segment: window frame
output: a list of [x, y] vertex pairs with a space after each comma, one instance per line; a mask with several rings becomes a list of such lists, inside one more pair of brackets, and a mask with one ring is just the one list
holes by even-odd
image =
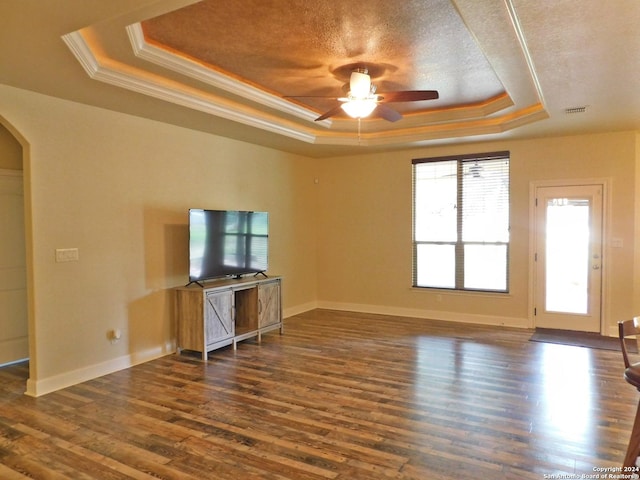
[[[497, 151], [491, 152], [412, 159], [412, 288], [453, 291], [478, 292], [496, 294], [508, 294], [510, 290], [510, 263], [511, 199], [511, 160], [509, 151]], [[464, 162], [477, 161], [500, 160], [504, 159], [508, 161], [507, 174], [507, 229], [509, 236], [506, 241], [492, 241], [488, 242], [464, 241], [462, 236], [464, 207], [463, 197], [464, 197], [463, 168]], [[456, 241], [416, 241], [416, 194], [417, 188], [416, 171], [417, 165], [426, 163], [447, 162], [456, 161], [456, 176], [457, 180], [456, 195], [457, 200], [456, 225]], [[505, 289], [475, 288], [464, 287], [464, 245], [496, 245], [505, 246]], [[425, 244], [453, 245], [455, 252], [455, 263], [454, 267], [455, 283], [454, 287], [442, 286], [432, 286], [418, 285], [418, 246]]]

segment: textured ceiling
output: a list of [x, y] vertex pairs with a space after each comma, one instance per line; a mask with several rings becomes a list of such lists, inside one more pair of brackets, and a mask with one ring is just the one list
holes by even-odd
[[[145, 37], [150, 43], [197, 60], [221, 72], [280, 96], [303, 96], [299, 101], [320, 112], [335, 106], [335, 97], [344, 96], [350, 73], [355, 67], [366, 67], [380, 93], [402, 90], [439, 90], [440, 100], [398, 104], [394, 107], [404, 113], [480, 102], [504, 93], [504, 88], [450, 1], [440, 0], [427, 3], [421, 0], [395, 2], [370, 0], [363, 9], [360, 1], [271, 1], [257, 0], [225, 3], [222, 8], [217, 0], [206, 0], [142, 22]], [[333, 96], [334, 100], [311, 98], [307, 96]]]
[[[0, 83], [305, 155], [321, 156], [416, 147], [447, 143], [635, 129], [640, 128], [640, 28], [640, 2], [625, 0], [538, 0], [422, 0], [390, 1], [220, 0], [65, 0], [65, 9], [53, 0], [25, 0], [0, 3]], [[439, 100], [389, 104], [405, 116], [393, 124], [374, 116], [360, 123], [342, 115], [316, 122], [317, 115], [336, 106], [353, 67], [367, 66], [379, 93], [421, 89], [439, 91]], [[584, 106], [584, 113], [567, 115], [565, 109]]]

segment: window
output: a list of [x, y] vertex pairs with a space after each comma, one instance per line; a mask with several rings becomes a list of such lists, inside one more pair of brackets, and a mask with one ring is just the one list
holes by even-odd
[[494, 153], [413, 160], [413, 285], [417, 287], [504, 292], [508, 291], [509, 221], [509, 152], [495, 152]]

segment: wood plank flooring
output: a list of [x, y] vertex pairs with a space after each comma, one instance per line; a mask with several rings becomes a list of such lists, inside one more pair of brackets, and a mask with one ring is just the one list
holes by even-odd
[[236, 352], [229, 348], [211, 353], [206, 363], [191, 355], [173, 355], [40, 397], [23, 396], [28, 366], [18, 365], [0, 369], [0, 479], [263, 479], [272, 480], [436, 479], [541, 479], [560, 474], [590, 475], [597, 468], [621, 466], [639, 394], [622, 379], [622, 360], [620, 352], [529, 342], [530, 331], [466, 325], [387, 316], [316, 310], [287, 319], [284, 336], [274, 332], [264, 335], [261, 345], [252, 340], [240, 343]]

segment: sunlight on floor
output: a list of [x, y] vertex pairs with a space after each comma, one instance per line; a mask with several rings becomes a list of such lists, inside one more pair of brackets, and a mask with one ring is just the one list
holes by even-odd
[[[539, 421], [545, 425], [545, 431], [550, 429], [561, 439], [571, 441], [585, 436], [588, 431], [593, 427], [591, 417], [593, 386], [591, 376], [591, 353], [589, 349], [585, 348], [545, 344], [542, 354], [541, 380], [542, 384], [541, 395], [539, 404], [540, 410]], [[532, 430], [536, 429], [535, 421]]]

